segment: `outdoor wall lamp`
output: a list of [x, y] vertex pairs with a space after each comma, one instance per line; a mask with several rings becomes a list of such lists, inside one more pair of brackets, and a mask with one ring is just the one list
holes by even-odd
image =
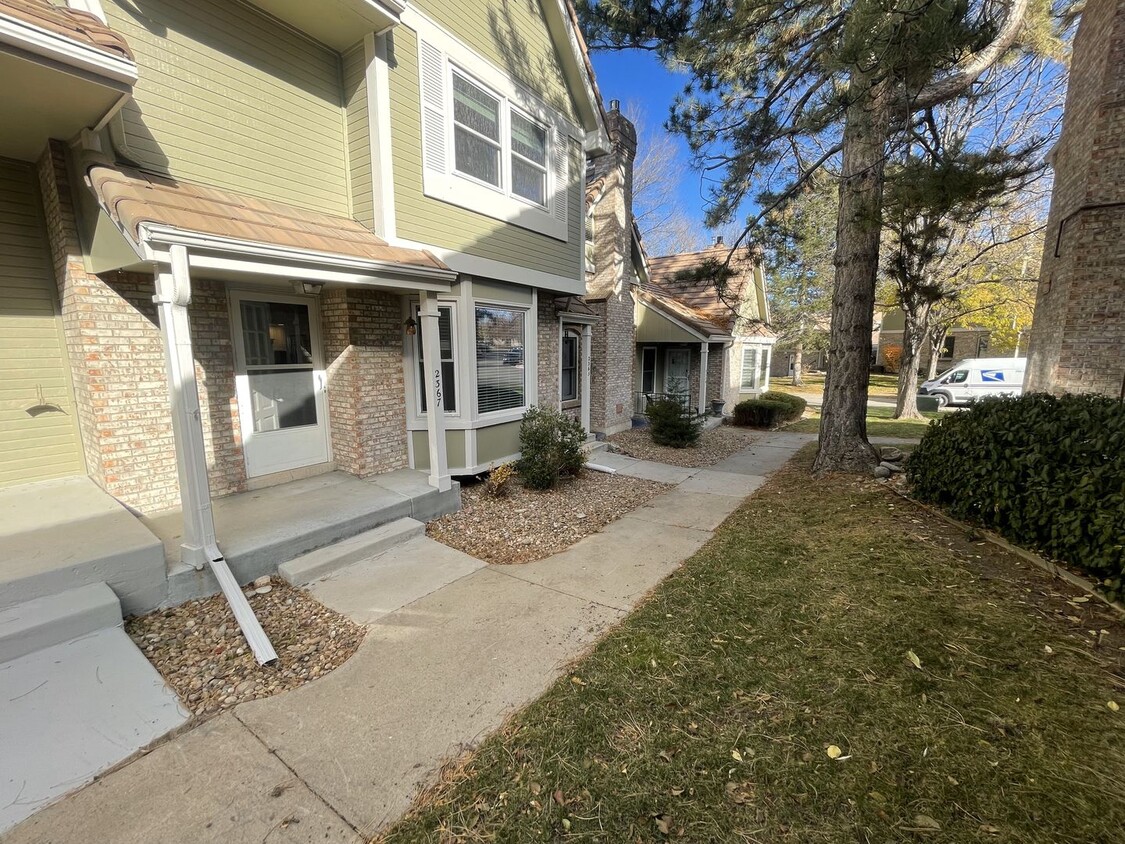
[[407, 318], [404, 323], [405, 333], [408, 336], [413, 336], [416, 334], [417, 324], [413, 318]]
[[323, 283], [294, 280], [292, 283], [295, 290], [298, 294], [318, 295], [324, 287]]

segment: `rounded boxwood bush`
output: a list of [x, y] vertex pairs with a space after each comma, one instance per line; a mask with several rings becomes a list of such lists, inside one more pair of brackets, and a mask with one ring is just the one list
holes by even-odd
[[906, 465], [913, 494], [920, 500], [942, 507], [954, 517], [992, 529], [1014, 542], [1096, 575], [1113, 599], [1122, 594], [1122, 577], [1125, 564], [1125, 404], [1103, 396], [1027, 394], [1017, 398], [994, 398], [977, 401], [966, 411], [944, 415], [929, 427]]
[[733, 420], [735, 425], [755, 427], [774, 427], [792, 419], [792, 406], [782, 402], [763, 399], [751, 399], [740, 402], [734, 407]]
[[786, 405], [790, 410], [790, 416], [783, 421], [793, 421], [801, 417], [807, 406], [807, 401], [799, 396], [781, 392], [767, 391], [758, 398], [763, 400], [780, 403]]
[[586, 433], [579, 422], [553, 408], [532, 407], [525, 414], [521, 423], [519, 435], [521, 454], [517, 469], [526, 486], [533, 489], [549, 489], [554, 487], [562, 474], [575, 475], [581, 470], [584, 461], [581, 448], [586, 438]]

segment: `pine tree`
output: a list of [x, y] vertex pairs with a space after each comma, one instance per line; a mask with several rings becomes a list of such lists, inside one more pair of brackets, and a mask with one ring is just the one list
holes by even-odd
[[839, 197], [829, 364], [816, 471], [867, 470], [877, 458], [866, 437], [866, 400], [888, 147], [927, 109], [965, 94], [981, 74], [1016, 51], [1051, 39], [1049, 0], [855, 0], [847, 4], [824, 0], [581, 0], [580, 12], [590, 43], [596, 48], [653, 50], [666, 63], [687, 69], [692, 80], [673, 107], [668, 126], [684, 134], [703, 172], [717, 176], [707, 223], [714, 227], [729, 219], [761, 185], [783, 201], [794, 195], [826, 162], [839, 161]]

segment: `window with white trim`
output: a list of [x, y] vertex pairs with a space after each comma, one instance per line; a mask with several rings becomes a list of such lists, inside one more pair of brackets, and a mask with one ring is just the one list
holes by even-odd
[[579, 344], [580, 334], [571, 328], [563, 331], [561, 343], [560, 396], [563, 402], [575, 401], [579, 399], [580, 375], [580, 349]]
[[[500, 75], [485, 62], [441, 41], [445, 48], [424, 38], [419, 39], [420, 84], [422, 112], [423, 188], [425, 195], [565, 241], [569, 240], [569, 159], [572, 133], [568, 119], [532, 95], [523, 93], [504, 75]], [[455, 52], [455, 61], [445, 49]]]
[[525, 354], [527, 311], [520, 309], [500, 307], [489, 305], [477, 305], [475, 310], [477, 383], [477, 412], [481, 414], [525, 408], [527, 403]]
[[[438, 331], [442, 397], [442, 404], [446, 413], [457, 413], [456, 367], [456, 345], [454, 337], [454, 322], [452, 306], [438, 305]], [[417, 394], [419, 398], [419, 412], [424, 415], [427, 411], [427, 391], [425, 375], [425, 365], [422, 337], [422, 319], [417, 305], [414, 310], [414, 317], [419, 326], [414, 336], [417, 363]]]
[[744, 346], [742, 352], [742, 363], [741, 368], [740, 391], [745, 392], [757, 390], [759, 383], [759, 360], [760, 346]]

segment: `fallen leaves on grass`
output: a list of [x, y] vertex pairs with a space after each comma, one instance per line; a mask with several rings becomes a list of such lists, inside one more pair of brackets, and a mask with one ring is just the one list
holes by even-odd
[[669, 489], [671, 485], [614, 474], [584, 471], [576, 478], [564, 479], [555, 490], [532, 491], [517, 483], [510, 485], [508, 494], [501, 498], [486, 494], [483, 484], [462, 487], [462, 509], [427, 523], [427, 534], [432, 538], [491, 564], [517, 564], [531, 562], [565, 550], [583, 537], [593, 533]]

